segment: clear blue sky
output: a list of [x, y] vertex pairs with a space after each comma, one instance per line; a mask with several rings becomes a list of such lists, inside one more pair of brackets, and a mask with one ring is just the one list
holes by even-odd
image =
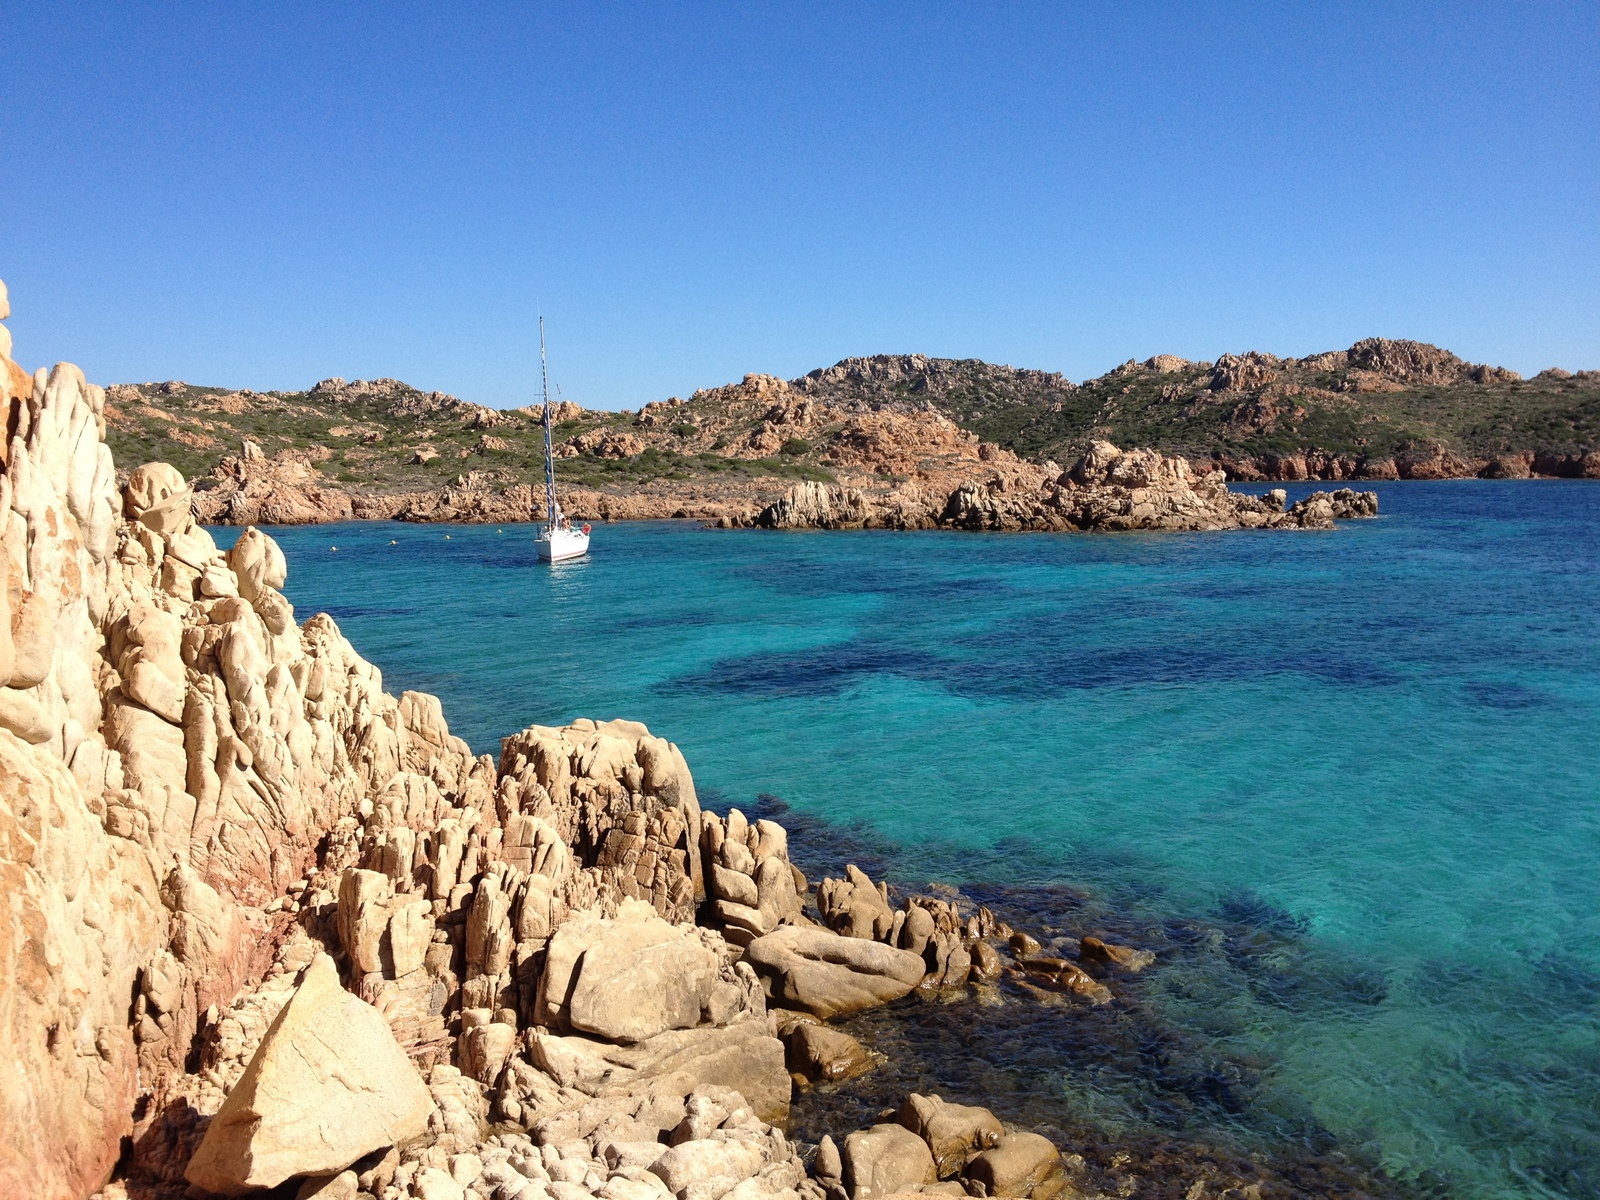
[[1157, 351], [1201, 358], [1252, 348], [1302, 355], [1377, 334], [1422, 339], [1517, 370], [1600, 367], [1600, 5], [1576, 4], [763, 4], [60, 4], [31, 0], [0, 6], [1, 274], [11, 288], [18, 359], [30, 367], [68, 357], [101, 382], [174, 378], [260, 388], [299, 388], [327, 375], [389, 375], [493, 405], [524, 404], [532, 394], [535, 302], [549, 320], [553, 372], [567, 396], [594, 407], [627, 407], [760, 371], [791, 377], [851, 354], [914, 351], [1060, 370], [1076, 380]]

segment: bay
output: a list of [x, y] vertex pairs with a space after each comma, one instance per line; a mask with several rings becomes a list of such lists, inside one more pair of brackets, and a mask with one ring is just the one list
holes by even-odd
[[[1600, 483], [1458, 481], [1378, 485], [1383, 516], [1328, 532], [1098, 535], [709, 532], [684, 521], [597, 526], [590, 558], [550, 569], [535, 563], [529, 527], [368, 524], [272, 529], [287, 553], [298, 619], [327, 610], [392, 689], [438, 693], [452, 727], [482, 753], [525, 724], [626, 716], [679, 743], [712, 807], [772, 805], [849, 834], [900, 881], [1083, 890], [1092, 911], [1159, 942], [1164, 959], [1140, 987], [1139, 1002], [1220, 1061], [1249, 1064], [1250, 1083], [1233, 1099], [1153, 1103], [1165, 1084], [1053, 1060], [1054, 1102], [1108, 1130], [1153, 1123], [1247, 1147], [1330, 1140], [1421, 1189], [1468, 1197], [1600, 1196]], [[1214, 930], [1212, 951], [1176, 931]]]

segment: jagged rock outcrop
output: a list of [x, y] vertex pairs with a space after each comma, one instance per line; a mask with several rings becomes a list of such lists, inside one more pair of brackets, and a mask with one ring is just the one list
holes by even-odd
[[992, 474], [986, 482], [969, 478], [939, 500], [903, 488], [875, 504], [862, 493], [808, 483], [798, 485], [756, 517], [753, 524], [771, 528], [947, 528], [980, 531], [1158, 530], [1205, 531], [1232, 529], [1329, 528], [1337, 520], [1377, 515], [1377, 494], [1340, 489], [1333, 494], [1318, 492], [1286, 510], [1278, 492], [1264, 499], [1228, 490], [1226, 472], [1216, 465], [1199, 472], [1186, 458], [1145, 450], [1124, 451], [1104, 441], [1094, 443], [1072, 468], [1056, 476], [1015, 471]]
[[747, 946], [755, 939], [801, 917], [808, 886], [804, 876], [788, 859], [787, 833], [775, 821], [759, 820], [750, 824], [739, 809], [730, 809], [725, 820], [712, 813], [704, 814], [701, 830], [701, 849], [707, 897], [714, 902], [714, 912], [726, 939], [739, 946]]
[[[8, 358], [0, 361], [0, 396], [10, 437], [0, 461], [0, 544], [6, 577], [0, 596], [0, 782], [0, 861], [8, 913], [0, 948], [0, 1193], [51, 1196], [86, 1196], [106, 1177], [135, 1126], [135, 1108], [159, 1114], [177, 1093], [203, 1025], [269, 964], [283, 918], [268, 910], [313, 860], [318, 843], [366, 805], [383, 812], [391, 795], [426, 797], [439, 778], [456, 787], [472, 761], [461, 744], [429, 744], [425, 716], [406, 712], [325, 616], [298, 627], [283, 593], [284, 558], [268, 538], [249, 530], [226, 555], [194, 517], [191, 491], [179, 473], [158, 463], [136, 469], [119, 495], [100, 420], [104, 394], [67, 363], [29, 377]], [[409, 747], [408, 716], [420, 747]]]
[[[319, 459], [307, 451], [283, 450], [269, 458], [254, 443], [246, 441], [240, 456], [225, 456], [211, 471], [206, 488], [195, 493], [194, 508], [199, 519], [208, 523], [241, 525], [312, 524], [349, 520], [356, 515], [353, 497], [333, 486], [314, 467]], [[320, 461], [329, 457], [325, 449]]]
[[782, 497], [759, 514], [757, 524], [767, 528], [792, 529], [834, 529], [860, 526], [867, 520], [868, 512], [864, 494], [858, 489], [812, 482], [804, 482], [794, 486]]

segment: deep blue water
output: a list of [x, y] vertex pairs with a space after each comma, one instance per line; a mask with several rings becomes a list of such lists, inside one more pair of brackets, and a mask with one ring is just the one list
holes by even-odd
[[597, 527], [590, 559], [552, 569], [535, 565], [528, 528], [368, 524], [279, 530], [299, 617], [328, 610], [390, 686], [439, 693], [453, 728], [482, 752], [525, 723], [626, 715], [679, 743], [713, 804], [749, 804], [761, 792], [877, 843], [897, 877], [974, 883], [1075, 884], [1151, 934], [1187, 920], [1215, 929], [1216, 955], [1173, 951], [1141, 986], [1141, 1003], [1215, 1054], [1254, 1065], [1249, 1100], [1154, 1116], [1126, 1081], [1079, 1078], [1064, 1061], [1059, 1101], [1104, 1129], [1158, 1119], [1184, 1123], [1191, 1134], [1267, 1141], [1309, 1124], [1393, 1174], [1458, 1196], [1600, 1196], [1600, 484], [1478, 481], [1379, 486], [1383, 517], [1325, 532], [1173, 535], [769, 534], [661, 522]]

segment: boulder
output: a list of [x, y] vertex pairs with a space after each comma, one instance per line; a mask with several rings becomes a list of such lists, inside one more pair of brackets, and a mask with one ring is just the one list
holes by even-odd
[[540, 990], [539, 1015], [545, 1025], [565, 1026], [612, 1041], [638, 1043], [668, 1030], [691, 1028], [698, 1024], [718, 978], [718, 961], [691, 930], [662, 921], [647, 903], [627, 900], [615, 920], [583, 915], [566, 921], [553, 937]]
[[956, 1176], [975, 1154], [999, 1146], [1004, 1136], [1003, 1126], [988, 1110], [980, 1107], [946, 1103], [937, 1095], [924, 1096], [912, 1093], [896, 1114], [896, 1121], [923, 1139], [929, 1145], [940, 1179]]
[[686, 1189], [719, 1181], [726, 1184], [725, 1190], [755, 1175], [766, 1162], [760, 1147], [738, 1140], [718, 1140], [707, 1138], [683, 1142], [663, 1152], [649, 1169], [673, 1192], [682, 1195]]
[[773, 1036], [766, 1021], [748, 1020], [727, 1026], [670, 1031], [634, 1045], [616, 1045], [576, 1036], [561, 1036], [536, 1028], [528, 1034], [528, 1057], [534, 1065], [552, 1077], [557, 1084], [598, 1096], [618, 1096], [646, 1094], [687, 1096], [701, 1088], [721, 1087], [739, 1091], [759, 1118], [778, 1125], [787, 1119], [791, 1090], [783, 1043]]
[[166, 463], [149, 463], [133, 470], [124, 491], [124, 506], [127, 515], [163, 537], [187, 530], [193, 522], [192, 504], [193, 494], [180, 472]]
[[936, 1182], [937, 1177], [934, 1160], [926, 1142], [920, 1137], [898, 1124], [882, 1124], [852, 1133], [845, 1138], [841, 1156], [843, 1184], [851, 1200], [867, 1200]]
[[788, 1063], [791, 1072], [813, 1082], [837, 1082], [857, 1076], [871, 1069], [874, 1059], [857, 1040], [844, 1032], [813, 1023], [806, 1022], [794, 1025], [787, 1035]]
[[321, 954], [302, 973], [294, 994], [268, 1030], [244, 1074], [212, 1120], [184, 1176], [200, 1189], [229, 1196], [275, 1186], [293, 1177], [337, 1174], [373, 1150], [415, 1139], [426, 1131], [431, 1102], [427, 1090], [379, 1011], [342, 989], [333, 959]]
[[1117, 966], [1136, 973], [1155, 962], [1154, 951], [1138, 950], [1124, 946], [1110, 944], [1089, 935], [1080, 941], [1079, 962]]
[[281, 589], [286, 581], [287, 572], [286, 559], [276, 541], [253, 527], [247, 527], [227, 554], [227, 562], [236, 575], [238, 591], [247, 600], [254, 602], [264, 591]]
[[1028, 1197], [1032, 1200], [1050, 1200], [1066, 1186], [1065, 1170], [1059, 1150], [1046, 1138], [1036, 1133], [1017, 1132], [1005, 1135], [997, 1146], [975, 1156], [965, 1170], [964, 1177], [971, 1184], [981, 1184], [989, 1197]]
[[751, 942], [744, 959], [760, 974], [772, 980], [772, 998], [775, 1003], [808, 1011], [824, 1020], [873, 1007], [904, 997], [921, 982], [926, 968], [921, 956], [863, 938], [846, 937], [820, 929], [786, 925]]

